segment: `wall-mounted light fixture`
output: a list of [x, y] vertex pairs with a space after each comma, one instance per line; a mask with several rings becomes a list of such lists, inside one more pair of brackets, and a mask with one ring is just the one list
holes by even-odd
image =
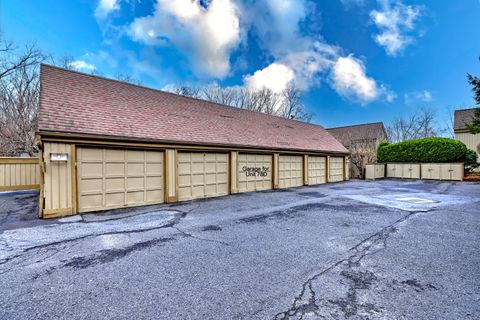
[[68, 154], [66, 153], [51, 153], [50, 156], [50, 161], [68, 161]]

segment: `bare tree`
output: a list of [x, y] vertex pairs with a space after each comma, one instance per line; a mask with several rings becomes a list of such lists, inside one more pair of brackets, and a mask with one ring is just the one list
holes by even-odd
[[398, 142], [416, 139], [432, 137], [436, 136], [439, 132], [436, 128], [436, 120], [435, 113], [433, 110], [424, 108], [417, 111], [417, 112], [407, 117], [395, 118], [387, 128], [387, 132], [390, 142]]
[[351, 175], [353, 177], [357, 177], [362, 178], [364, 175], [364, 171], [366, 164], [373, 163], [376, 161], [376, 151], [379, 143], [386, 138], [383, 132], [374, 129], [370, 129], [362, 133], [360, 138], [350, 131], [346, 131], [340, 135], [335, 136], [351, 153], [350, 158], [351, 156], [350, 162], [352, 166]]
[[176, 86], [173, 92], [179, 95], [195, 98], [201, 98], [201, 93], [199, 88], [192, 87], [186, 86]]
[[125, 82], [130, 83], [136, 85], [141, 85], [143, 84], [142, 81], [128, 74], [122, 73], [123, 72], [119, 72], [115, 74], [114, 79]]
[[37, 121], [39, 102], [39, 80], [38, 65], [26, 63], [9, 72], [6, 76], [0, 79], [0, 154], [4, 156], [15, 156], [22, 153], [26, 153], [32, 156], [36, 153], [35, 134], [37, 127]]
[[39, 63], [44, 60], [44, 56], [40, 50], [34, 45], [27, 46], [23, 52], [19, 56], [17, 53], [18, 49], [12, 42], [4, 41], [0, 40], [0, 79], [4, 78], [15, 72], [17, 69], [26, 68], [37, 65]]
[[204, 87], [202, 90], [202, 95], [205, 100], [221, 104], [238, 107], [239, 96], [239, 92], [236, 88], [226, 87], [221, 87], [215, 84]]
[[293, 85], [289, 86], [282, 93], [274, 93], [271, 89], [265, 88], [255, 90], [239, 87], [221, 87], [215, 84], [198, 89], [186, 86], [180, 86], [175, 88], [174, 92], [181, 95], [198, 98], [217, 103], [268, 114], [275, 115], [291, 119], [297, 119], [307, 121], [311, 120], [311, 114], [307, 112], [303, 102], [303, 98], [300, 90]]
[[298, 88], [291, 84], [283, 90], [282, 95], [282, 104], [280, 112], [283, 117], [291, 119], [298, 119], [303, 120], [308, 122], [311, 120], [312, 114], [306, 111], [306, 109], [303, 103], [302, 93]]

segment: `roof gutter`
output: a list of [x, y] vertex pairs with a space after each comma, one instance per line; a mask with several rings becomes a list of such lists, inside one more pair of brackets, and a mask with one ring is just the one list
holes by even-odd
[[167, 147], [171, 148], [194, 147], [209, 147], [218, 149], [239, 150], [237, 149], [250, 150], [274, 151], [279, 152], [283, 151], [288, 152], [307, 153], [327, 155], [331, 155], [332, 154], [345, 156], [350, 155], [349, 151], [345, 152], [322, 150], [299, 149], [291, 148], [275, 148], [263, 146], [240, 145], [232, 144], [210, 143], [163, 140], [135, 138], [123, 136], [100, 135], [75, 133], [55, 131], [47, 131], [41, 130], [36, 133], [40, 136], [43, 141], [71, 142], [81, 144], [92, 144], [84, 140], [94, 140], [101, 145], [103, 140], [104, 144], [113, 143], [117, 143], [126, 142], [132, 144], [149, 144], [153, 147]]

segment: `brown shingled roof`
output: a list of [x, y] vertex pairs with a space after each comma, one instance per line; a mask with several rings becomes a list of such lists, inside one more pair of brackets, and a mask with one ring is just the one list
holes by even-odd
[[346, 145], [350, 145], [353, 140], [376, 139], [386, 136], [385, 130], [383, 122], [376, 122], [374, 123], [361, 124], [332, 128], [328, 128], [327, 131], [331, 134], [337, 139]]
[[454, 110], [454, 131], [459, 130], [466, 130], [466, 124], [470, 124], [473, 120], [474, 114], [476, 108], [472, 108], [468, 109]]
[[222, 145], [261, 148], [341, 153], [349, 152], [321, 126], [231, 107], [148, 88], [46, 65], [41, 65], [41, 88], [39, 122], [39, 131], [97, 135], [163, 142], [189, 144]]

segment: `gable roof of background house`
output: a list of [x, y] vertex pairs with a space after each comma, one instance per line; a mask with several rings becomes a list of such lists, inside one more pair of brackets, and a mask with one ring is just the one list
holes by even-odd
[[39, 121], [39, 131], [106, 136], [169, 143], [252, 147], [258, 148], [298, 150], [322, 152], [348, 153], [348, 150], [321, 126], [222, 105], [104, 78], [46, 65], [41, 65], [41, 87]]
[[470, 124], [472, 122], [474, 115], [475, 109], [479, 108], [477, 107], [478, 108], [463, 109], [455, 110], [454, 113], [454, 131], [461, 130], [466, 130], [466, 124]]
[[348, 126], [329, 128], [326, 130], [345, 145], [349, 146], [352, 142], [368, 139], [377, 139], [381, 137], [386, 137], [386, 132], [384, 127], [383, 122], [376, 122], [374, 123], [360, 124]]

